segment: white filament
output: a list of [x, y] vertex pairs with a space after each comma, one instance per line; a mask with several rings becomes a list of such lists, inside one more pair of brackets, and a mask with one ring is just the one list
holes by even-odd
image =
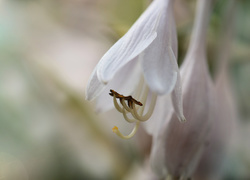
[[[117, 102], [117, 98], [115, 94], [113, 94], [113, 99], [114, 105], [118, 112], [122, 113], [125, 120], [130, 123], [136, 123], [135, 127], [129, 135], [125, 136], [120, 132], [116, 126], [112, 130], [120, 137], [124, 139], [128, 139], [134, 136], [139, 126], [140, 122], [142, 122], [146, 121], [150, 118], [153, 113], [157, 99], [157, 97], [156, 93], [152, 93], [149, 107], [146, 113], [144, 112], [145, 110], [145, 105], [147, 101], [149, 92], [149, 90], [148, 86], [144, 83], [143, 78], [142, 79], [137, 88], [135, 93], [135, 97], [141, 102], [142, 102], [143, 106], [138, 107], [132, 100], [132, 105], [131, 107], [127, 105], [124, 98], [118, 98], [120, 99], [120, 103]], [[129, 112], [131, 114], [133, 118], [129, 118], [128, 116]]]

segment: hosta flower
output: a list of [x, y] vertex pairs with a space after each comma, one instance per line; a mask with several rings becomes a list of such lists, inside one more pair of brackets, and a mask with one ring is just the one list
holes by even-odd
[[234, 109], [232, 105], [232, 99], [230, 91], [227, 77], [227, 73], [225, 72], [225, 68], [223, 68], [219, 75], [216, 79], [215, 86], [216, 97], [214, 105], [215, 109], [213, 124], [210, 131], [211, 131], [206, 141], [204, 151], [202, 155], [201, 159], [194, 174], [194, 180], [212, 180], [221, 179], [220, 177], [223, 164], [223, 161], [227, 155], [228, 150], [230, 143], [231, 136], [234, 123]]
[[211, 0], [199, 0], [197, 8], [197, 14], [191, 40], [188, 52], [183, 64], [181, 67], [181, 75], [183, 83], [183, 108], [184, 114], [188, 121], [185, 123], [179, 123], [176, 121], [177, 117], [173, 112], [166, 116], [166, 119], [159, 128], [158, 133], [153, 139], [153, 143], [151, 155], [151, 160], [152, 166], [158, 175], [164, 177], [168, 176], [174, 179], [186, 179], [192, 177], [194, 171], [205, 147], [205, 144], [209, 134], [214, 115], [214, 88], [210, 77], [206, 60], [205, 43], [206, 31], [208, 20]]
[[236, 122], [236, 115], [233, 98], [230, 86], [230, 82], [228, 72], [228, 61], [230, 53], [230, 42], [232, 34], [232, 24], [234, 18], [234, 14], [235, 2], [229, 2], [229, 7], [222, 25], [222, 30], [223, 34], [220, 42], [222, 42], [219, 51], [219, 55], [218, 62], [219, 66], [217, 74], [215, 78], [215, 86], [216, 98], [215, 105], [216, 111], [211, 132], [207, 140], [207, 144], [206, 148], [205, 148], [198, 166], [194, 174], [194, 180], [217, 180], [222, 179], [222, 173], [224, 161], [228, 155], [230, 149], [231, 141], [233, 137], [235, 132]]
[[122, 113], [125, 119], [129, 122], [133, 122], [136, 124], [134, 129], [131, 134], [127, 136], [123, 136], [120, 132], [117, 127], [113, 127], [113, 131], [122, 138], [129, 138], [133, 136], [141, 122], [147, 121], [153, 113], [156, 105], [157, 98], [160, 99], [172, 91], [172, 98], [176, 113], [180, 121], [185, 121], [182, 110], [181, 83], [176, 59], [177, 53], [177, 40], [171, 0], [154, 0], [151, 4], [125, 35], [110, 48], [97, 65], [89, 81], [86, 92], [86, 99], [91, 100], [97, 97], [97, 109], [100, 111], [105, 111], [115, 106], [118, 111]]

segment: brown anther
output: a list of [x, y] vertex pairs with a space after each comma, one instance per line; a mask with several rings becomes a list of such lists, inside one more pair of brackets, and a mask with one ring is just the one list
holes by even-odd
[[134, 103], [140, 106], [142, 106], [144, 105], [140, 102], [136, 100], [131, 96], [124, 96], [111, 89], [110, 88], [110, 92], [109, 95], [111, 96], [115, 96], [115, 97], [120, 99], [120, 103], [122, 99], [126, 100], [128, 104], [128, 105], [131, 109], [133, 104]]

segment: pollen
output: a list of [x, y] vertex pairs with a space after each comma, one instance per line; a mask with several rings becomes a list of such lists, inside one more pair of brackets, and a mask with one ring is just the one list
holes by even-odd
[[129, 108], [133, 108], [133, 103], [137, 104], [135, 105], [143, 106], [143, 104], [139, 101], [138, 101], [131, 96], [124, 96], [111, 89], [109, 95], [114, 97], [120, 99], [120, 103], [122, 100], [126, 100]]
[[115, 134], [118, 130], [118, 127], [116, 126], [115, 125], [112, 129], [112, 130]]

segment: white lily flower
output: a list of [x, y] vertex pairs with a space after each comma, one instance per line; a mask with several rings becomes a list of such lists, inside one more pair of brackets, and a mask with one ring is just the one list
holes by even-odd
[[204, 149], [207, 138], [212, 124], [214, 111], [214, 98], [215, 96], [212, 81], [208, 70], [208, 66], [206, 60], [206, 32], [210, 11], [210, 6], [211, 0], [199, 0], [197, 8], [197, 13], [191, 40], [187, 55], [181, 68], [181, 75], [183, 83], [183, 107], [184, 113], [188, 120], [186, 123], [179, 123], [176, 121], [177, 117], [173, 112], [167, 115], [165, 121], [160, 125], [158, 125], [159, 129], [157, 130], [158, 134], [153, 137], [153, 144], [151, 154], [151, 163], [153, 168], [158, 175], [162, 177], [169, 177], [169, 179], [186, 179], [191, 178]]
[[[97, 65], [88, 83], [86, 91], [86, 99], [91, 100], [97, 97], [97, 108], [100, 112], [113, 108], [113, 102], [117, 110], [122, 113], [124, 117], [127, 121], [137, 123], [131, 134], [127, 136], [123, 136], [120, 132], [117, 127], [113, 127], [113, 131], [122, 138], [128, 138], [132, 137], [138, 128], [140, 122], [147, 121], [153, 113], [158, 95], [162, 95], [159, 99], [172, 91], [172, 100], [175, 107], [176, 113], [180, 121], [185, 121], [182, 108], [181, 84], [178, 67], [176, 59], [177, 53], [177, 38], [172, 6], [172, 0], [155, 0], [134, 24], [128, 32], [110, 48]], [[118, 93], [127, 94], [132, 94], [134, 98], [131, 96], [124, 96]], [[113, 100], [109, 95], [109, 90]], [[119, 98], [120, 103], [116, 102]]]

